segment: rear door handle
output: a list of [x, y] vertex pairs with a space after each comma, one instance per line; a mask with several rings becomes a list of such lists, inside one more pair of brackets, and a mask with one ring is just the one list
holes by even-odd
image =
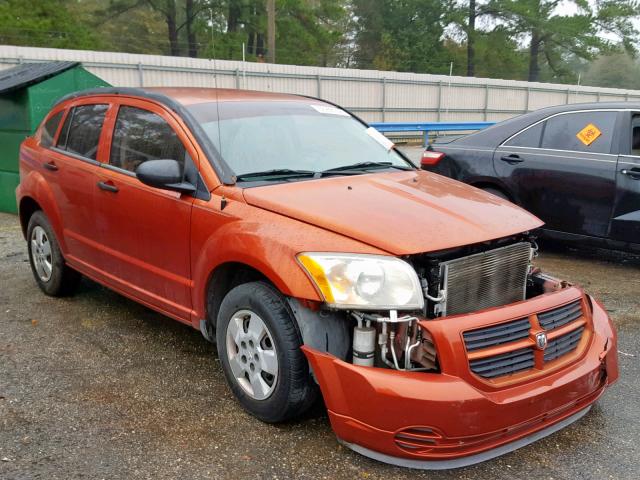
[[100, 180], [97, 184], [100, 189], [103, 190], [111, 192], [116, 193], [119, 191], [118, 187], [115, 185], [110, 181], [105, 182]]
[[632, 179], [636, 180], [640, 180], [640, 169], [634, 168], [629, 170], [625, 169], [621, 170], [621, 174], [628, 176]]
[[509, 155], [503, 156], [502, 155], [501, 160], [510, 164], [514, 164], [521, 163], [525, 160], [516, 154], [511, 154]]
[[44, 162], [43, 167], [46, 169], [52, 171], [56, 171], [59, 169], [57, 165], [52, 161], [49, 162], [45, 163]]

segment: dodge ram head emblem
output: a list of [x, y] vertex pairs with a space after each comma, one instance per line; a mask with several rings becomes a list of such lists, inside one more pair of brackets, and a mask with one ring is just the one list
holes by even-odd
[[546, 334], [547, 333], [541, 332], [536, 334], [536, 345], [539, 350], [543, 350], [547, 347], [548, 341]]

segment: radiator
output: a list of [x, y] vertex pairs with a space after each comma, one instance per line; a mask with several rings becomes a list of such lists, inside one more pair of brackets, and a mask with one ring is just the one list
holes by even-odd
[[442, 287], [445, 291], [445, 299], [439, 309], [443, 315], [451, 315], [467, 313], [487, 308], [500, 306], [524, 300], [528, 272], [533, 250], [528, 242], [523, 242], [472, 255], [447, 261], [440, 264], [440, 277], [442, 281]]

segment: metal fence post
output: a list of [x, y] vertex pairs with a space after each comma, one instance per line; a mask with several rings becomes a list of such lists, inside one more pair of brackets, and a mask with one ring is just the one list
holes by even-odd
[[441, 121], [441, 115], [442, 95], [442, 81], [441, 79], [438, 83], [438, 93], [437, 114], [437, 122]]
[[236, 89], [240, 89], [240, 73], [239, 68], [236, 68], [235, 71]]
[[382, 87], [381, 98], [381, 112], [382, 122], [385, 122], [386, 118], [386, 77], [382, 77], [382, 84], [381, 89]]
[[487, 121], [488, 115], [489, 92], [489, 84], [485, 84], [485, 89], [484, 108], [483, 117], [484, 121]]
[[319, 73], [317, 76], [317, 98], [322, 98], [322, 93], [321, 80], [321, 76]]
[[529, 87], [527, 87], [526, 92], [525, 113], [529, 112], [530, 106], [530, 96], [531, 92]]
[[138, 62], [137, 66], [139, 81], [139, 86], [142, 87], [144, 86], [144, 81], [143, 66], [141, 62]]
[[570, 88], [567, 88], [566, 93], [566, 95], [565, 104], [569, 104], [570, 98]]

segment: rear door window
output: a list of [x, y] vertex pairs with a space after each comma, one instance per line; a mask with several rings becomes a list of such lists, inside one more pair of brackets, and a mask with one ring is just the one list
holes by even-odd
[[127, 106], [120, 106], [118, 113], [113, 135], [110, 157], [110, 164], [114, 166], [134, 173], [138, 165], [149, 160], [169, 159], [179, 162], [183, 171], [186, 153], [185, 147], [172, 127], [159, 115], [144, 109]]
[[108, 105], [104, 104], [97, 104], [93, 105], [85, 105], [74, 107], [68, 114], [64, 125], [58, 140], [58, 147], [71, 153], [90, 159], [96, 160], [102, 126], [103, 125]]
[[50, 147], [53, 143], [54, 138], [61, 120], [64, 110], [57, 113], [47, 120], [42, 129], [40, 141], [40, 145], [44, 147]]
[[594, 112], [580, 112], [558, 115], [547, 120], [542, 140], [542, 148], [572, 151], [611, 154], [611, 148], [617, 114], [618, 112], [596, 111]]
[[539, 148], [544, 124], [544, 122], [541, 122], [524, 130], [516, 135], [505, 143], [506, 146], [510, 146], [534, 148]]

